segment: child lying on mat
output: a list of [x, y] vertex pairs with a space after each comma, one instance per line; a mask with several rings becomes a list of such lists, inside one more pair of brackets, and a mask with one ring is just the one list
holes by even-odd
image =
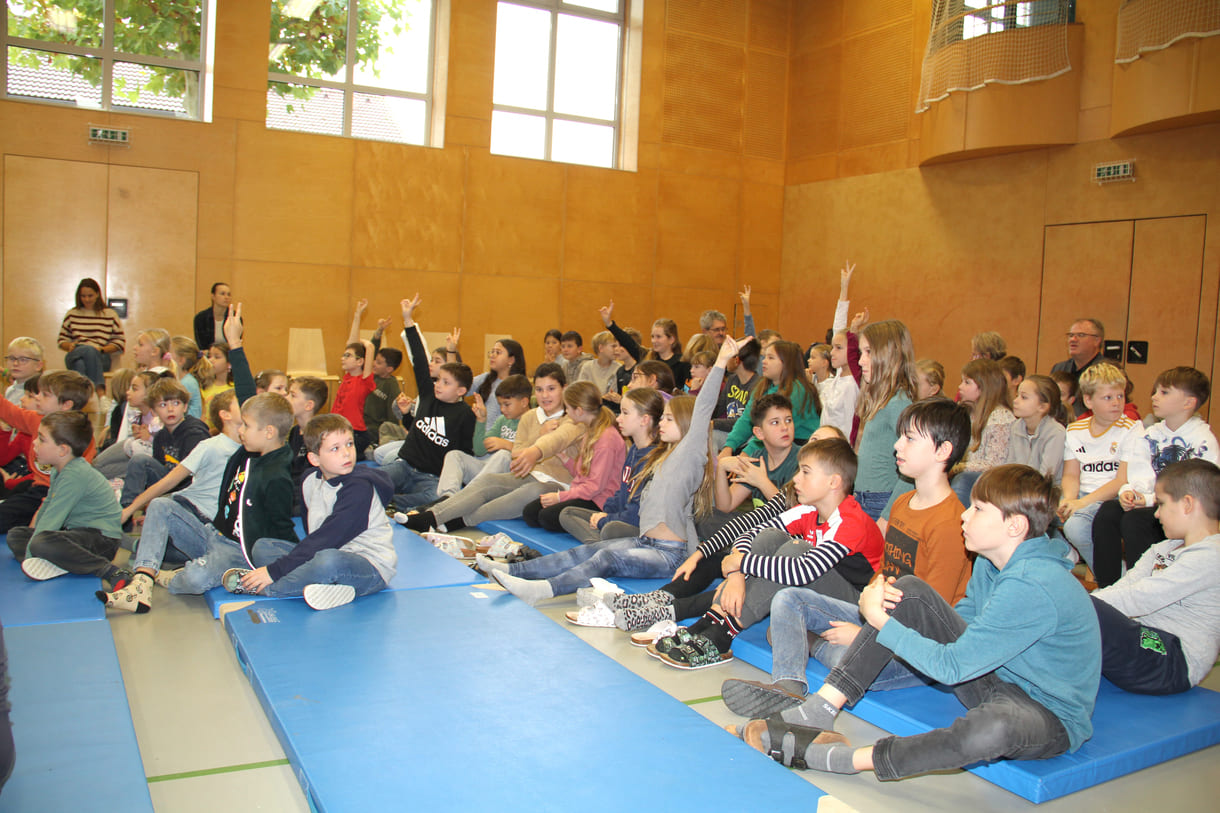
[[384, 509], [393, 495], [393, 480], [380, 469], [356, 465], [357, 447], [352, 426], [345, 417], [331, 413], [314, 417], [303, 432], [309, 461], [316, 469], [305, 477], [303, 491], [308, 535], [299, 543], [267, 538], [256, 541], [250, 557], [256, 569], [232, 568], [223, 573], [222, 584], [232, 593], [288, 597], [303, 596], [311, 608], [322, 610], [347, 604], [355, 598], [382, 590], [394, 576], [398, 556], [392, 542], [392, 527]]
[[1156, 515], [1169, 538], [1147, 550], [1119, 582], [1091, 594], [1102, 632], [1102, 674], [1121, 689], [1144, 694], [1168, 694], [1186, 691], [1201, 682], [1214, 666], [1220, 648], [1220, 467], [1199, 458], [1174, 463], [1164, 468], [1155, 482]]
[[[753, 713], [770, 716], [742, 726], [743, 740], [785, 765], [848, 774], [871, 769], [885, 781], [995, 759], [1044, 759], [1078, 749], [1092, 734], [1091, 717], [1100, 679], [1101, 650], [1097, 619], [1086, 593], [1070, 572], [1066, 544], [1044, 535], [1057, 504], [1053, 482], [1024, 465], [1002, 465], [986, 471], [973, 486], [971, 507], [962, 514], [966, 547], [978, 555], [965, 597], [953, 608], [921, 579], [907, 575], [895, 581], [879, 575], [860, 595], [860, 612], [866, 624], [818, 692], [803, 698], [779, 684], [726, 681], [725, 696], [736, 695]], [[877, 676], [894, 656], [933, 679], [951, 686], [968, 713], [948, 727], [908, 737], [885, 736], [873, 745], [854, 749], [832, 728], [842, 706], [859, 701]]]

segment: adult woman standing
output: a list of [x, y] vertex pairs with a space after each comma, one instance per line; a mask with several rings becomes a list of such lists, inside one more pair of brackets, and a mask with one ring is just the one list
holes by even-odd
[[89, 277], [80, 281], [75, 296], [75, 307], [67, 312], [63, 320], [58, 338], [58, 346], [66, 352], [65, 363], [67, 368], [82, 373], [99, 388], [104, 386], [104, 373], [110, 369], [111, 361], [110, 354], [123, 352], [125, 348], [125, 338], [122, 324], [116, 312], [106, 306], [99, 284]]

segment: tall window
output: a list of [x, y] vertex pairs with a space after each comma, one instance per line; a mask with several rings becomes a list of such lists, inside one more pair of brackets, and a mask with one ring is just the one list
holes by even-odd
[[137, 112], [209, 120], [209, 81], [204, 67], [208, 60], [211, 0], [7, 0], [5, 18], [0, 22], [5, 58], [0, 62], [6, 98], [37, 101], [120, 112]]
[[619, 151], [626, 0], [515, 0], [498, 2], [491, 144], [492, 153], [615, 168]]
[[433, 46], [435, 39], [435, 0], [272, 0], [266, 125], [273, 128], [427, 145], [431, 140]]

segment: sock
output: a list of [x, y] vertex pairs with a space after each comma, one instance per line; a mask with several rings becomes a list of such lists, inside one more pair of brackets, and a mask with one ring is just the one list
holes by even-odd
[[489, 576], [510, 592], [528, 604], [532, 606], [546, 599], [552, 598], [554, 594], [549, 582], [545, 580], [529, 580], [512, 576], [507, 573], [493, 571]]
[[781, 712], [781, 716], [786, 722], [828, 730], [833, 730], [839, 710], [833, 705], [816, 693], [811, 693], [801, 705]]
[[776, 685], [788, 692], [795, 695], [803, 696], [807, 694], [807, 685], [800, 681], [792, 679], [782, 679], [776, 681]]
[[[707, 626], [702, 632], [717, 648], [718, 652], [725, 653], [731, 649], [733, 640], [741, 630], [736, 621], [723, 613], [715, 610], [709, 610], [697, 624], [707, 620]], [[691, 632], [696, 632], [692, 625]]]
[[425, 510], [418, 513], [408, 515], [404, 524], [408, 529], [419, 533], [423, 533], [435, 526], [436, 522], [435, 518], [431, 512]]
[[804, 758], [807, 766], [812, 769], [841, 774], [856, 774], [860, 771], [854, 767], [853, 761], [854, 747], [843, 743], [827, 743], [823, 744], [811, 743], [806, 749]]
[[705, 614], [688, 627], [688, 631], [692, 634], [707, 634], [708, 629], [712, 626], [712, 623], [706, 614]]

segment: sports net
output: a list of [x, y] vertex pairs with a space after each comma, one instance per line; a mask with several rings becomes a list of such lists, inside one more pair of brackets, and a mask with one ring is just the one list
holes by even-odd
[[934, 102], [946, 98], [951, 92], [976, 90], [989, 83], [1018, 84], [1052, 78], [1071, 70], [1068, 48], [1067, 26], [1072, 20], [1072, 3], [1068, 0], [1034, 0], [1030, 2], [998, 2], [987, 0], [935, 0], [929, 39], [922, 67], [918, 112], [923, 112]]
[[1116, 63], [1129, 63], [1139, 58], [1142, 54], [1166, 48], [1184, 38], [1220, 35], [1220, 3], [1215, 0], [1125, 0], [1118, 13]]

